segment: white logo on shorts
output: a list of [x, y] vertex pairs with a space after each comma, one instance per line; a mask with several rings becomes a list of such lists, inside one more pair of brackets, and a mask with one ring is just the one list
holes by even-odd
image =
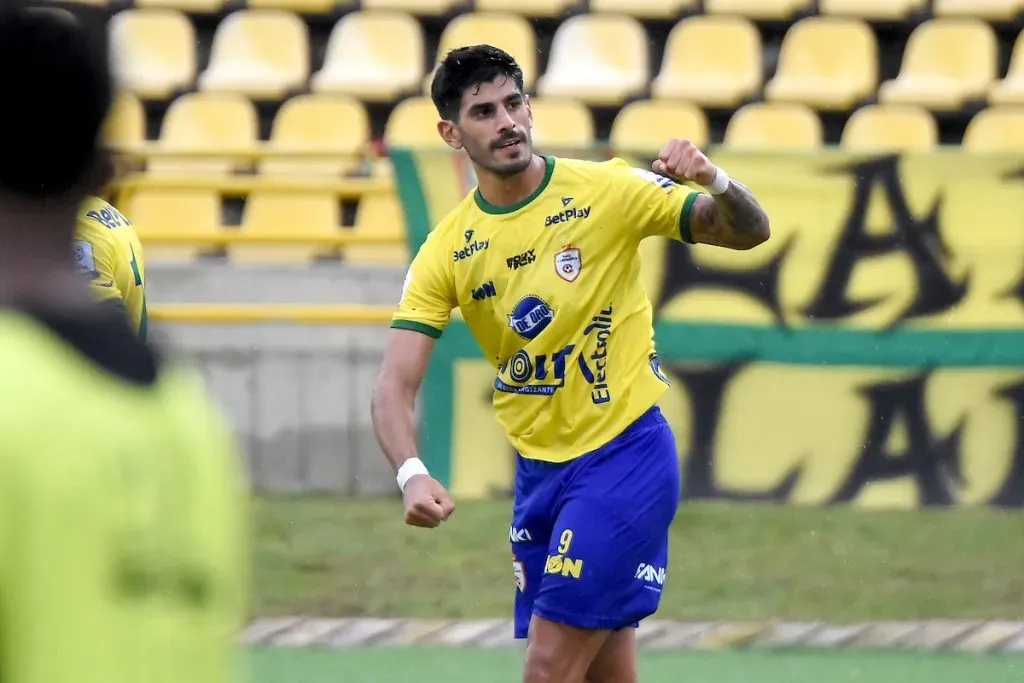
[[517, 587], [520, 592], [524, 592], [526, 587], [526, 576], [524, 564], [520, 561], [514, 559], [513, 564], [513, 570], [516, 581]]
[[666, 578], [666, 571], [664, 567], [657, 567], [640, 562], [635, 574], [635, 578], [644, 582], [663, 586]]

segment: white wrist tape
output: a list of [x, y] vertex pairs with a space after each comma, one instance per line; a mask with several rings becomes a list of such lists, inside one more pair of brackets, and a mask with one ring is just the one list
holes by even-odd
[[712, 195], [719, 195], [727, 191], [730, 185], [730, 179], [724, 170], [718, 167], [714, 181], [704, 188]]
[[396, 479], [399, 487], [404, 493], [405, 484], [414, 476], [429, 473], [423, 462], [417, 458], [410, 458], [403, 462], [398, 470]]

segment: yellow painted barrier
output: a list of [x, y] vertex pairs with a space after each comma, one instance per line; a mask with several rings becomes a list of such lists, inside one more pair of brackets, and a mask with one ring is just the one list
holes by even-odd
[[389, 325], [394, 308], [390, 306], [384, 306], [345, 304], [329, 305], [290, 304], [162, 304], [149, 307], [149, 317], [153, 322], [180, 324], [222, 324], [231, 325], [261, 323], [282, 323], [332, 325]]

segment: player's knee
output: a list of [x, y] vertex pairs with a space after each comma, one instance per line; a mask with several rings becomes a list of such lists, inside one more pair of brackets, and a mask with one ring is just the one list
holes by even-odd
[[550, 644], [531, 639], [527, 649], [524, 671], [524, 683], [582, 683], [582, 671], [573, 671], [575, 664], [571, 655]]

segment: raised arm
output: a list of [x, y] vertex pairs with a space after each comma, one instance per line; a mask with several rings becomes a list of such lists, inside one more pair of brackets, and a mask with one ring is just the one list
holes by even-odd
[[737, 181], [730, 178], [689, 141], [676, 139], [669, 142], [652, 166], [655, 172], [703, 186], [711, 195], [700, 195], [694, 200], [690, 213], [690, 235], [693, 242], [740, 250], [752, 249], [770, 238], [770, 225], [768, 216], [748, 189]]

